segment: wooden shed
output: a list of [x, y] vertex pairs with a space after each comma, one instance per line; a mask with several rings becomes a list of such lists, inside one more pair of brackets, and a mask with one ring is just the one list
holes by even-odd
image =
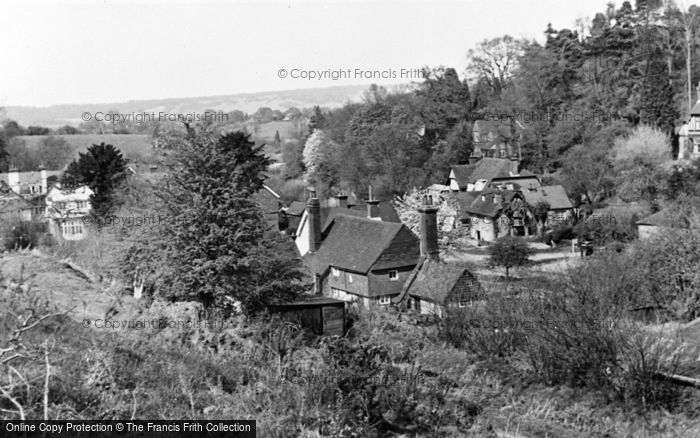
[[298, 324], [302, 327], [310, 330], [316, 334], [330, 336], [335, 335], [344, 336], [346, 328], [346, 317], [345, 302], [340, 300], [321, 296], [314, 296], [297, 302], [274, 305], [269, 306], [271, 312], [280, 314], [284, 318], [290, 321]]

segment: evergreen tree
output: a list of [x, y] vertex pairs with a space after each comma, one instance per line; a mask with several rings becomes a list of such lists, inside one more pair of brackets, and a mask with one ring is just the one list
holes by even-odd
[[236, 300], [248, 314], [260, 310], [265, 304], [294, 296], [300, 291], [302, 274], [290, 248], [268, 231], [261, 212], [254, 199], [255, 193], [262, 189], [269, 160], [264, 154], [262, 146], [256, 146], [247, 134], [236, 132], [219, 137], [208, 133], [198, 133], [190, 128], [190, 136], [177, 153], [179, 168], [169, 180], [163, 197], [169, 217], [161, 224], [171, 262], [175, 268], [170, 294], [173, 299], [194, 299], [203, 303], [207, 308], [216, 307], [229, 309]]
[[107, 215], [113, 207], [112, 197], [114, 189], [126, 178], [126, 161], [119, 150], [112, 145], [103, 142], [98, 145], [94, 144], [88, 148], [87, 153], [80, 153], [78, 159], [69, 164], [61, 180], [62, 184], [67, 187], [75, 187], [81, 185], [87, 185], [93, 192], [91, 202], [93, 213], [99, 216]]

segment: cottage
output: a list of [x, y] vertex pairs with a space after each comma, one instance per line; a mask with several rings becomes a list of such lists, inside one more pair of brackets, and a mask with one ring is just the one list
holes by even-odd
[[4, 221], [9, 221], [15, 219], [21, 221], [31, 221], [33, 218], [33, 207], [32, 203], [13, 191], [4, 181], [0, 180], [0, 218]]
[[307, 225], [297, 239], [304, 238], [309, 240], [302, 246], [304, 261], [314, 276], [315, 293], [345, 301], [357, 301], [366, 307], [373, 304], [388, 305], [391, 298], [401, 292], [402, 284], [416, 265], [420, 252], [418, 238], [403, 224], [356, 216], [339, 214], [332, 218], [326, 227], [322, 227], [320, 201], [314, 197], [307, 202], [306, 223]]
[[[319, 207], [320, 220], [322, 233], [326, 230], [332, 221], [338, 216], [348, 216], [365, 218], [382, 222], [401, 223], [398, 214], [392, 204], [388, 202], [374, 199], [370, 189], [370, 199], [365, 204], [354, 205], [348, 204], [348, 195], [340, 194], [333, 197], [333, 206], [323, 207]], [[306, 208], [298, 220], [298, 225], [294, 234], [295, 242], [299, 251], [302, 256], [306, 254], [309, 250], [309, 228], [308, 203]], [[315, 191], [310, 190], [308, 195], [310, 200], [316, 197]]]
[[61, 171], [50, 171], [45, 169], [41, 169], [37, 171], [19, 172], [15, 167], [11, 167], [10, 171], [6, 173], [0, 173], [0, 181], [4, 182], [13, 192], [22, 196], [29, 196], [47, 193], [50, 185], [50, 180], [56, 178], [60, 175]]
[[465, 208], [462, 214], [463, 221], [470, 221], [470, 237], [478, 241], [494, 241], [499, 238], [510, 234], [512, 226], [510, 218], [507, 216], [506, 206], [514, 201], [514, 199], [519, 199], [523, 200], [522, 194], [518, 192], [509, 190], [490, 190], [479, 193], [471, 204]]
[[437, 208], [433, 206], [431, 197], [425, 197], [423, 206], [419, 210], [421, 214], [421, 255], [418, 263], [404, 284], [400, 295], [391, 300], [397, 304], [405, 303], [407, 308], [421, 314], [430, 314], [442, 316], [444, 309], [451, 307], [466, 307], [481, 297], [483, 292], [479, 283], [466, 264], [458, 263], [446, 263], [440, 259], [437, 235]]
[[565, 190], [561, 185], [541, 186], [529, 186], [520, 190], [527, 204], [534, 207], [541, 203], [546, 203], [549, 207], [547, 215], [547, 226], [553, 226], [565, 223], [572, 223], [574, 215], [574, 207]]

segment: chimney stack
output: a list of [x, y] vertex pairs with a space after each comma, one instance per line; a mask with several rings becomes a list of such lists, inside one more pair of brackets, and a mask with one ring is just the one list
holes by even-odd
[[518, 157], [514, 155], [510, 157], [510, 161], [511, 167], [510, 171], [513, 176], [518, 175], [519, 175], [519, 166], [520, 162], [518, 158]]
[[436, 261], [439, 260], [438, 233], [437, 228], [437, 214], [438, 208], [432, 204], [432, 196], [427, 195], [423, 197], [423, 205], [418, 210], [421, 214], [420, 254]]
[[320, 203], [319, 199], [315, 197], [315, 193], [313, 193], [313, 197], [309, 198], [306, 206], [309, 226], [308, 230], [309, 246], [309, 253], [315, 253], [319, 249], [321, 242], [321, 224]]
[[369, 194], [367, 202], [366, 200], [367, 208], [367, 218], [375, 220], [381, 220], [379, 212], [379, 200], [374, 199], [372, 186], [370, 184], [369, 189]]

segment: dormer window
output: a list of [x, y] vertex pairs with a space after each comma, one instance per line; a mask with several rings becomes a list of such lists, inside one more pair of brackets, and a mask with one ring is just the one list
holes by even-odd
[[391, 270], [393, 271], [389, 271], [389, 280], [392, 281], [396, 281], [399, 279], [399, 275], [397, 270]]

